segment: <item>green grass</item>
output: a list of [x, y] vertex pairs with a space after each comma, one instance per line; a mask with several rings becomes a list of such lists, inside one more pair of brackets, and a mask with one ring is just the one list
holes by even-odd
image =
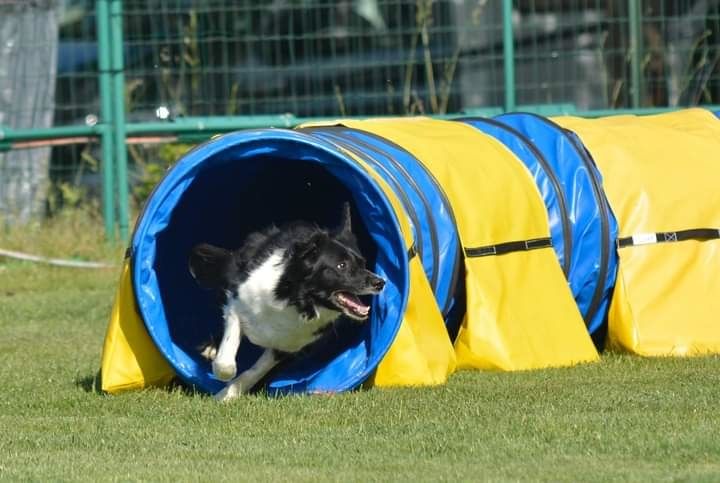
[[0, 480], [203, 480], [326, 480], [343, 481], [392, 480], [443, 481], [513, 480], [568, 481], [720, 481], [720, 357], [650, 360], [618, 355], [606, 355], [600, 363], [572, 368], [521, 373], [458, 372], [445, 387], [362, 391], [342, 395], [277, 398], [250, 396], [225, 405], [181, 389], [136, 392], [112, 397], [97, 393], [94, 386], [106, 322], [117, 276], [116, 271], [80, 271], [0, 261]]
[[93, 205], [89, 203], [81, 207], [61, 210], [52, 217], [36, 219], [24, 225], [16, 226], [0, 217], [0, 248], [22, 252], [35, 255], [73, 260], [95, 261], [112, 263], [121, 260], [124, 247], [123, 243], [106, 243], [101, 216]]

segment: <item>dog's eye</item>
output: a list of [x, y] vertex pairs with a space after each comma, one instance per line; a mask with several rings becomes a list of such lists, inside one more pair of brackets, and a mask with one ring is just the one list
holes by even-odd
[[337, 264], [337, 268], [340, 270], [344, 270], [346, 268], [346, 264], [345, 262], [341, 262]]

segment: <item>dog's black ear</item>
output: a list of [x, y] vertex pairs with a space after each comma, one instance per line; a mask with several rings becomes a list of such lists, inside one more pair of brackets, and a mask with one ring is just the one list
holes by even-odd
[[337, 230], [338, 237], [346, 233], [352, 233], [352, 229], [351, 208], [349, 202], [344, 202], [342, 209], [342, 216], [340, 224]]
[[313, 264], [319, 256], [320, 250], [320, 246], [324, 241], [328, 239], [328, 235], [322, 231], [314, 234], [308, 239], [297, 244], [295, 248], [296, 253], [299, 258], [309, 264]]
[[192, 249], [189, 258], [189, 271], [201, 287], [206, 288], [221, 288], [226, 285], [230, 266], [233, 261], [232, 254], [229, 250], [204, 243], [196, 245]]
[[347, 245], [356, 250], [357, 250], [357, 240], [352, 230], [352, 223], [350, 203], [346, 202], [343, 205], [342, 216], [340, 224], [334, 233], [334, 237], [339, 241]]

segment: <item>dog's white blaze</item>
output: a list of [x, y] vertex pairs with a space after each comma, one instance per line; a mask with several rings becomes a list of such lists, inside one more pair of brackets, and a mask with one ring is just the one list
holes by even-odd
[[338, 312], [320, 308], [317, 319], [305, 320], [295, 308], [276, 298], [275, 290], [285, 269], [283, 261], [284, 250], [277, 250], [256, 269], [251, 272], [247, 278], [238, 288], [235, 296], [230, 299], [225, 309], [226, 316], [231, 314], [237, 317], [241, 324], [241, 331], [251, 342], [262, 347], [275, 349], [286, 352], [296, 352], [319, 337], [317, 332], [339, 316]]
[[243, 313], [250, 315], [258, 315], [269, 309], [280, 311], [285, 308], [285, 304], [276, 299], [274, 292], [284, 271], [284, 267], [283, 260], [284, 250], [277, 250], [270, 255], [260, 266], [248, 274], [247, 279], [237, 288], [237, 297], [244, 307]]

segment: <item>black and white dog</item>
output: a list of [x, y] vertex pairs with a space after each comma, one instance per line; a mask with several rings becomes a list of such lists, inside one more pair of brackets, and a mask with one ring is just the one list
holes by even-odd
[[[350, 206], [345, 202], [341, 225], [336, 230], [324, 230], [305, 222], [296, 222], [279, 228], [274, 226], [249, 235], [241, 248], [232, 251], [206, 244], [197, 245], [192, 249], [189, 259], [190, 272], [201, 287], [220, 290], [223, 300], [224, 333], [217, 349], [210, 347], [203, 354], [212, 360], [213, 375], [229, 384], [214, 397], [220, 400], [229, 400], [252, 389], [268, 372], [287, 356], [298, 352], [321, 337], [327, 328], [342, 314], [359, 322], [368, 319], [370, 307], [358, 297], [380, 293], [386, 281], [365, 268], [365, 260], [360, 254], [356, 238], [351, 230]], [[236, 377], [236, 356], [242, 335], [265, 350], [254, 365]]]

